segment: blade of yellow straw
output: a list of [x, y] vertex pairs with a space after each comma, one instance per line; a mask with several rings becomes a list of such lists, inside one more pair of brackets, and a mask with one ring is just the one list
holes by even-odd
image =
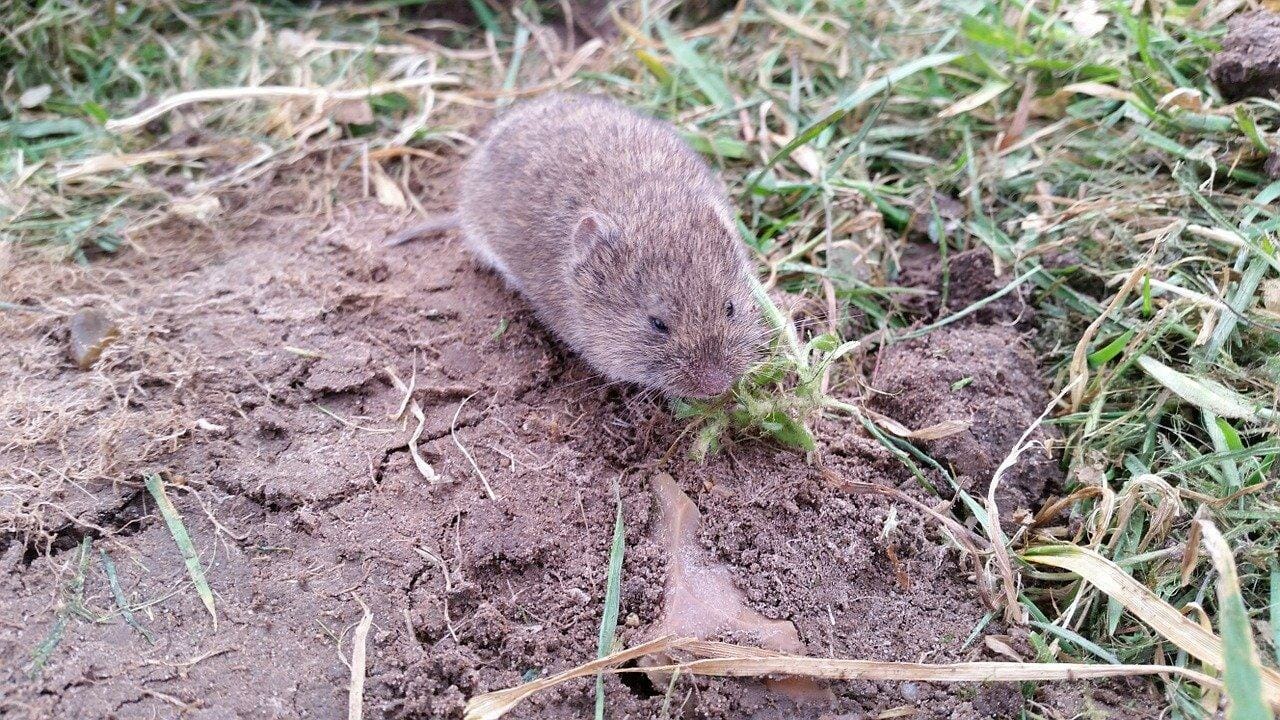
[[1068, 681], [1109, 677], [1158, 674], [1175, 674], [1211, 687], [1219, 687], [1221, 682], [1195, 670], [1165, 665], [1132, 665], [1065, 663], [976, 662], [947, 664], [930, 664], [802, 657], [727, 657], [702, 659], [666, 666], [647, 668], [648, 672], [679, 672], [706, 676], [749, 677], [776, 674], [796, 675], [831, 680], [916, 681], [941, 683], [976, 682]]
[[373, 617], [371, 610], [360, 597], [356, 595], [355, 599], [362, 609], [362, 617], [357, 626], [353, 635], [348, 698], [348, 720], [362, 720], [363, 716], [364, 690], [366, 672], [367, 640], [372, 623]]
[[[1219, 637], [1201, 627], [1114, 564], [1094, 551], [1070, 545], [1036, 547], [1023, 553], [1022, 558], [1027, 561], [1059, 568], [1075, 573], [1107, 595], [1116, 599], [1129, 611], [1174, 644], [1202, 662], [1220, 671], [1226, 667], [1224, 647]], [[1280, 674], [1269, 668], [1260, 668], [1264, 696], [1273, 707], [1280, 708]]]
[[546, 678], [539, 678], [515, 687], [484, 694], [471, 699], [465, 707], [464, 720], [497, 720], [524, 699], [540, 691], [580, 677], [589, 676], [615, 665], [653, 653], [665, 652], [681, 641], [668, 635], [609, 655]]
[[[790, 656], [759, 648], [685, 638], [679, 639], [663, 638], [586, 663], [557, 675], [475, 697], [467, 704], [465, 720], [496, 720], [530, 695], [568, 681], [601, 672], [659, 672], [730, 677], [751, 677], [781, 674], [836, 680], [924, 681], [933, 682], [1008, 682], [1086, 679], [1108, 677], [1159, 674], [1176, 675], [1211, 688], [1222, 688], [1221, 681], [1192, 669], [1162, 665], [1126, 665], [1104, 664], [987, 662], [935, 664], [836, 659]], [[672, 650], [685, 650], [702, 659], [658, 667], [621, 669], [613, 666], [647, 654]]]

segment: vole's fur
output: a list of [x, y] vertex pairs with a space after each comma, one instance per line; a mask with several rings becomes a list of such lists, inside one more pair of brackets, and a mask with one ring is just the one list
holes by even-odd
[[750, 365], [765, 335], [748, 278], [754, 271], [734, 225], [725, 188], [703, 161], [669, 125], [601, 97], [557, 94], [516, 106], [492, 123], [462, 170], [456, 221], [469, 248], [525, 295], [543, 323], [608, 378], [656, 388], [673, 395], [704, 397], [724, 392]]

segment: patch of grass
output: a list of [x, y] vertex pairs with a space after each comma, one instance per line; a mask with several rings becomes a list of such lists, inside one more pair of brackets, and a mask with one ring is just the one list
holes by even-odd
[[40, 674], [49, 659], [62, 641], [67, 627], [73, 615], [89, 618], [93, 617], [84, 606], [85, 579], [88, 566], [92, 540], [86, 536], [77, 549], [75, 568], [70, 578], [63, 586], [59, 602], [55, 612], [54, 621], [46, 637], [35, 649], [27, 672], [29, 677], [34, 677]]
[[[268, 170], [345, 143], [367, 143], [373, 151], [387, 146], [450, 144], [457, 139], [451, 127], [427, 124], [405, 93], [389, 92], [359, 102], [325, 105], [301, 99], [285, 103], [245, 100], [191, 105], [150, 122], [144, 132], [106, 132], [103, 124], [183, 91], [274, 86], [358, 90], [382, 82], [411, 82], [433, 74], [441, 58], [410, 57], [420, 49], [384, 36], [383, 26], [409, 32], [423, 20], [400, 19], [397, 2], [377, 7], [315, 8], [287, 3], [212, 4], [196, 2], [103, 4], [78, 0], [43, 0], [31, 3], [9, 3], [1, 12], [0, 68], [5, 68], [0, 106], [0, 238], [40, 247], [44, 252], [82, 261], [117, 250], [133, 231], [176, 214], [208, 220], [192, 206], [213, 193], [241, 185]], [[448, 61], [454, 73], [469, 73], [478, 63], [456, 57]], [[93, 165], [110, 156], [124, 156], [121, 163], [96, 172]], [[460, 28], [442, 39], [452, 42], [477, 33]]]
[[[751, 157], [716, 159], [739, 190], [745, 235], [764, 260], [773, 288], [801, 296], [802, 343], [824, 319], [820, 307], [829, 291], [840, 301], [836, 334], [851, 339], [879, 332], [885, 343], [924, 330], [906, 329], [889, 289], [898, 270], [894, 250], [919, 207], [913, 200], [937, 191], [963, 203], [968, 214], [948, 231], [929, 233], [939, 253], [986, 247], [1012, 276], [1025, 279], [1042, 322], [1038, 345], [1059, 389], [1079, 377], [1079, 393], [1052, 421], [1065, 433], [1064, 462], [1076, 504], [1027, 536], [1073, 540], [1123, 562], [1157, 548], [1185, 544], [1194, 510], [1203, 506], [1222, 527], [1240, 562], [1241, 597], [1256, 619], [1270, 605], [1270, 563], [1280, 546], [1273, 466], [1280, 319], [1261, 289], [1277, 282], [1274, 237], [1280, 221], [1271, 204], [1280, 188], [1265, 177], [1260, 164], [1277, 144], [1280, 106], [1260, 99], [1224, 108], [1207, 80], [1208, 57], [1222, 28], [1203, 28], [1188, 6], [1165, 4], [1135, 17], [1126, 4], [1104, 3], [1099, 12], [1107, 25], [1095, 35], [1081, 34], [1070, 21], [1071, 5], [1051, 11], [1015, 2], [977, 2], [921, 11], [907, 5], [808, 4], [798, 27], [778, 22], [776, 13], [797, 11], [783, 2], [749, 6], [731, 39], [709, 31], [676, 51], [661, 30], [647, 32], [635, 84], [618, 82], [610, 89], [684, 122], [689, 133], [709, 139], [750, 138]], [[1064, 589], [1032, 581], [1022, 600], [1054, 630], [1041, 631], [1044, 648], [1061, 660], [1072, 636], [1125, 663], [1178, 655], [1140, 625], [1118, 633], [1122, 612], [1086, 586]], [[1196, 600], [1215, 612], [1206, 565], [1194, 562], [1184, 582], [1176, 553], [1139, 561], [1130, 569], [1177, 606]], [[849, 98], [914, 60], [950, 53], [960, 56], [891, 84], [883, 110], [840, 113]], [[1176, 717], [1197, 706], [1195, 688], [1169, 683], [1169, 704]], [[850, 247], [871, 266], [839, 273], [839, 249]], [[1119, 281], [1139, 271], [1135, 293], [1115, 301]], [[705, 74], [727, 87], [733, 103], [716, 102]], [[714, 435], [735, 410], [722, 416], [695, 413]], [[1154, 474], [1171, 490], [1157, 495], [1138, 489]], [[805, 397], [805, 382], [792, 380], [790, 394], [766, 393], [771, 398]], [[691, 53], [721, 60], [717, 68], [682, 60]], [[816, 37], [849, 37], [832, 53]], [[880, 215], [868, 229], [853, 222], [864, 211]], [[783, 351], [792, 378], [801, 364]], [[1088, 363], [1072, 366], [1078, 345]], [[1171, 370], [1154, 379], [1144, 367]], [[836, 394], [854, 376], [833, 381]]]

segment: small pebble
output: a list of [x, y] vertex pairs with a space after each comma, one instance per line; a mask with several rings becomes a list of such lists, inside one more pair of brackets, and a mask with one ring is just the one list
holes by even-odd
[[69, 354], [79, 369], [87, 370], [98, 360], [105, 349], [119, 337], [119, 327], [100, 311], [92, 308], [84, 308], [70, 318], [70, 331]]

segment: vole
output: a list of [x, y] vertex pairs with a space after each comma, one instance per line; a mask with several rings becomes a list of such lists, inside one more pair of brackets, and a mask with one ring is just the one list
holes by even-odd
[[425, 233], [458, 227], [469, 250], [525, 297], [544, 324], [606, 378], [653, 388], [672, 396], [706, 398], [722, 394], [749, 368], [767, 335], [752, 293], [753, 266], [733, 221], [726, 189], [699, 155], [668, 124], [600, 96], [553, 93], [513, 107], [491, 123], [461, 171], [456, 211], [401, 232], [387, 241], [395, 245]]

